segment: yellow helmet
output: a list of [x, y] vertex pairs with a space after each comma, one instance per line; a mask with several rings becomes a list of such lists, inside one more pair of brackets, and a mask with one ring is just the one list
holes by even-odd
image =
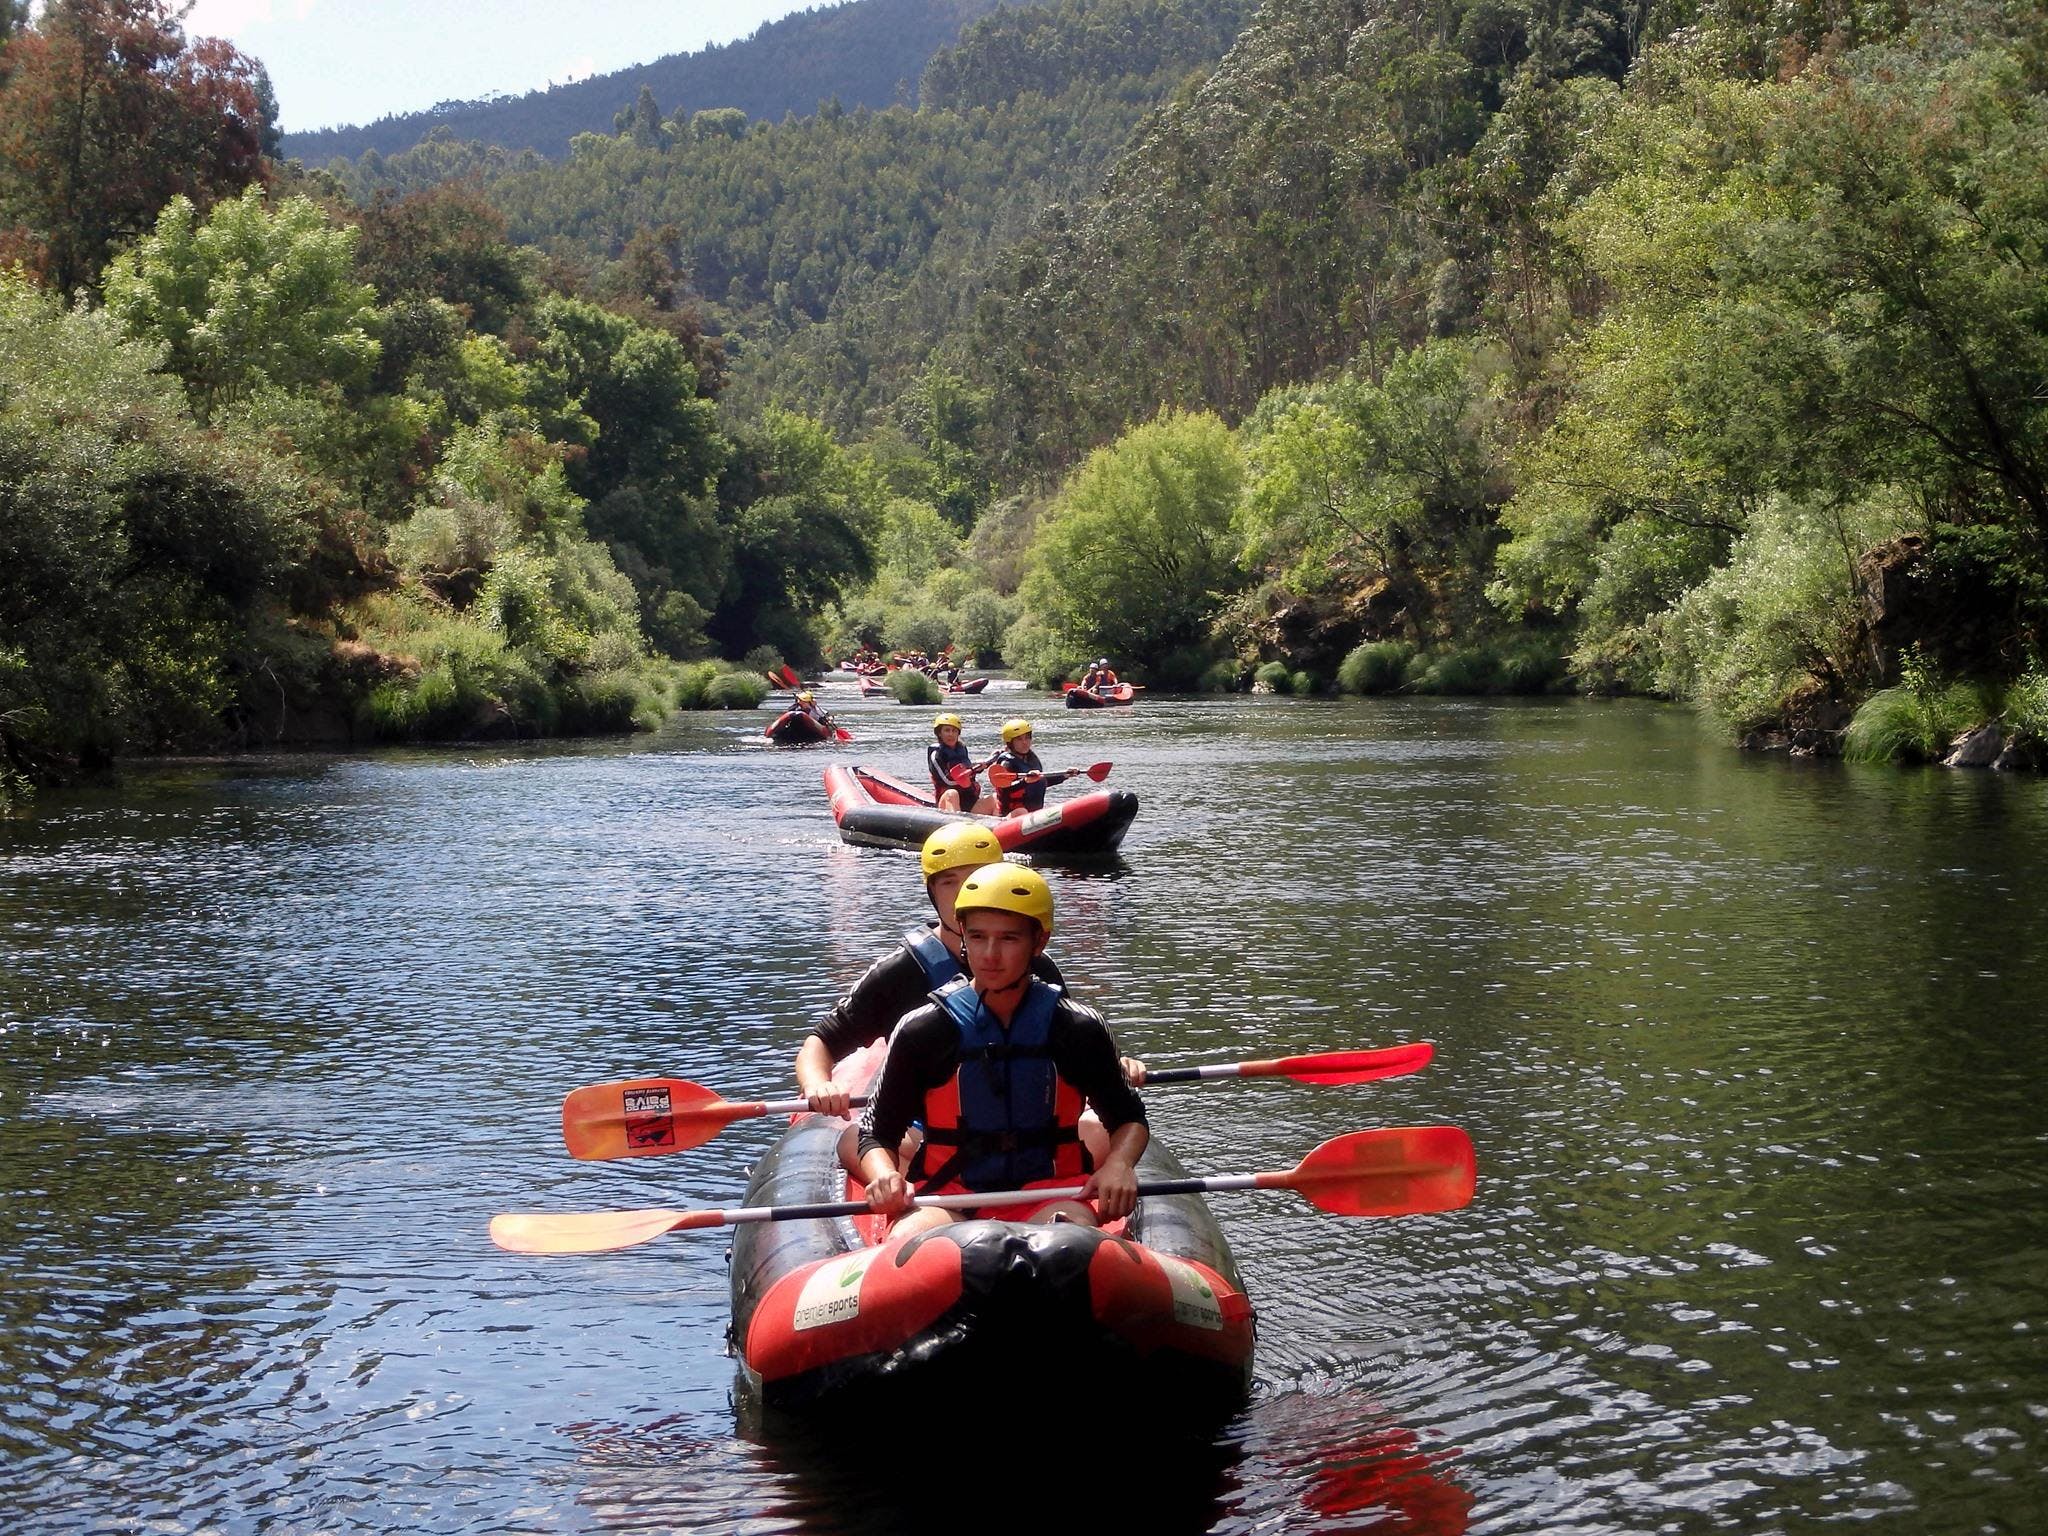
[[979, 869], [966, 880], [956, 898], [955, 908], [962, 918], [971, 910], [1001, 910], [1025, 916], [1036, 922], [1048, 937], [1053, 933], [1053, 895], [1045, 878], [1033, 869], [1004, 862]]
[[795, 697], [798, 703], [809, 704], [815, 702], [815, 694], [809, 690], [804, 690], [797, 693]]
[[1034, 732], [1031, 721], [1021, 718], [1014, 718], [1005, 722], [1001, 728], [1001, 738], [1006, 747], [1010, 745], [1016, 738]]
[[958, 729], [962, 728], [962, 719], [957, 713], [946, 712], [935, 716], [932, 722], [932, 727], [934, 731], [940, 728], [949, 726]]
[[920, 857], [921, 868], [927, 882], [944, 870], [985, 865], [1003, 859], [1003, 850], [994, 835], [983, 825], [968, 821], [947, 823], [929, 835], [923, 845]]

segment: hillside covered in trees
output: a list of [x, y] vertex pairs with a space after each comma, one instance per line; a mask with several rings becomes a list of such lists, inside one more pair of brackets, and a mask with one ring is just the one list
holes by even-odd
[[457, 138], [559, 158], [577, 133], [613, 131], [615, 116], [647, 91], [659, 100], [692, 108], [732, 108], [759, 120], [811, 114], [824, 101], [877, 108], [914, 97], [916, 83], [934, 52], [958, 39], [962, 26], [994, 10], [999, 0], [845, 0], [793, 13], [763, 25], [747, 38], [540, 90], [477, 101], [446, 102], [424, 111], [390, 115], [370, 123], [290, 132], [284, 136], [281, 152], [313, 166], [374, 151], [387, 156], [410, 148], [437, 130]]
[[[173, 119], [217, 132], [184, 169], [78, 184], [40, 147], [92, 17], [158, 16], [147, 0], [65, 0], [9, 46], [0, 98], [0, 234], [28, 263], [9, 296], [12, 359], [75, 358], [77, 385], [4, 394], [14, 484], [70, 484], [55, 465], [94, 464], [68, 525], [15, 494], [4, 536], [52, 561], [68, 549], [110, 594], [39, 650], [40, 609], [0, 577], [0, 739], [18, 776], [84, 746], [57, 725], [94, 717], [96, 749], [267, 734], [289, 654], [304, 694], [380, 733], [578, 726], [579, 689], [653, 708], [679, 660], [767, 644], [796, 659], [859, 642], [931, 649], [950, 640], [1049, 680], [1102, 651], [1156, 686], [1642, 692], [1697, 702], [1739, 736], [1876, 757], [1931, 755], [1979, 720], [2021, 761], [2048, 737], [2048, 367], [2048, 20], [2021, 0], [1760, 9], [1747, 1], [1075, 0], [986, 16], [930, 61], [918, 103], [773, 121], [641, 95], [558, 165], [450, 136], [305, 174], [267, 158], [260, 70], [217, 54], [180, 72]], [[255, 566], [198, 563], [177, 518], [255, 504], [293, 519]], [[108, 482], [129, 458], [76, 437], [84, 422], [151, 419], [168, 466]], [[335, 284], [235, 330], [215, 318], [320, 271]], [[61, 271], [94, 302], [65, 310], [45, 294]]]

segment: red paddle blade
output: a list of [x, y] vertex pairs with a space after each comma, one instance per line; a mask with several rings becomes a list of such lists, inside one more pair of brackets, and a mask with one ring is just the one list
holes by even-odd
[[1243, 1064], [1240, 1073], [1244, 1077], [1284, 1077], [1303, 1084], [1329, 1086], [1363, 1082], [1407, 1074], [1423, 1069], [1433, 1059], [1434, 1045], [1424, 1042], [1379, 1049], [1330, 1052]]
[[1105, 761], [1090, 765], [1084, 771], [1087, 777], [1097, 783], [1103, 782], [1109, 774], [1113, 766], [1111, 762]]
[[801, 679], [789, 665], [785, 664], [780, 669], [780, 680], [787, 686], [791, 688], [800, 687]]
[[1322, 1210], [1346, 1216], [1390, 1216], [1433, 1213], [1460, 1208], [1471, 1202], [1476, 1182], [1476, 1157], [1469, 1136], [1458, 1127], [1436, 1126], [1362, 1131], [1334, 1138], [1317, 1147], [1288, 1174], [1260, 1175], [1261, 1186], [1293, 1188]]
[[844, 743], [854, 741], [853, 733], [843, 727], [834, 727], [835, 740]]
[[530, 1254], [569, 1254], [602, 1252], [640, 1245], [673, 1230], [720, 1225], [718, 1211], [641, 1210], [587, 1213], [515, 1213], [493, 1216], [488, 1228], [494, 1245], [511, 1252]]
[[726, 1103], [715, 1090], [684, 1080], [653, 1078], [590, 1085], [573, 1090], [562, 1103], [563, 1138], [572, 1157], [587, 1160], [605, 1160], [662, 1155], [699, 1146], [715, 1137], [727, 1122], [744, 1116], [751, 1106]]

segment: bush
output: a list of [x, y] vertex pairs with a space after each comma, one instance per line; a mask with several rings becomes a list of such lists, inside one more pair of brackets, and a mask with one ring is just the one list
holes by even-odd
[[1321, 679], [1311, 672], [1304, 670], [1294, 672], [1289, 679], [1289, 691], [1300, 697], [1313, 696], [1324, 691]]
[[706, 687], [704, 707], [719, 709], [751, 709], [759, 706], [769, 692], [765, 679], [753, 672], [724, 671], [714, 677]]
[[900, 669], [887, 675], [887, 686], [897, 702], [907, 704], [938, 704], [944, 694], [938, 684], [924, 673], [909, 669]]
[[1199, 690], [1203, 692], [1235, 692], [1240, 684], [1240, 666], [1233, 660], [1219, 660], [1211, 665], [1203, 674], [1199, 682]]
[[1939, 680], [1915, 648], [1902, 663], [1902, 684], [1873, 694], [1857, 711], [1844, 736], [1843, 755], [1853, 761], [1876, 763], [1931, 761], [1942, 756], [1955, 736], [1995, 714], [1983, 687], [1969, 682]]
[[560, 726], [563, 731], [587, 733], [621, 733], [658, 728], [668, 709], [667, 692], [653, 672], [623, 667], [585, 674], [572, 681], [563, 695]]
[[1291, 686], [1291, 673], [1285, 662], [1273, 661], [1261, 665], [1256, 671], [1254, 677], [1254, 691], [1264, 691], [1279, 694], [1289, 693]]
[[721, 664], [710, 661], [703, 661], [681, 667], [676, 674], [674, 699], [676, 709], [697, 710], [710, 707], [708, 695], [712, 682], [720, 675]]
[[1338, 677], [1339, 685], [1344, 692], [1364, 695], [1390, 693], [1403, 686], [1407, 667], [1414, 655], [1414, 648], [1404, 641], [1377, 641], [1362, 644], [1352, 650], [1340, 665]]
[[1498, 687], [1503, 693], [1533, 695], [1555, 691], [1569, 683], [1569, 661], [1557, 640], [1544, 632], [1538, 631], [1503, 644], [1498, 654]]
[[1482, 646], [1468, 646], [1448, 651], [1426, 662], [1418, 677], [1411, 672], [1410, 685], [1420, 692], [1453, 695], [1478, 695], [1495, 691], [1501, 678], [1498, 660], [1491, 650]]
[[2048, 745], [2048, 672], [2037, 666], [2031, 669], [2009, 689], [2006, 695], [2002, 717], [2008, 729], [2032, 745]]

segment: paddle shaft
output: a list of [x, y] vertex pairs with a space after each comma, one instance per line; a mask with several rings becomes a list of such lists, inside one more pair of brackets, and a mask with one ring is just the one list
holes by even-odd
[[[863, 1200], [724, 1209], [690, 1214], [700, 1219], [691, 1225], [736, 1225], [773, 1221], [827, 1219], [872, 1214], [872, 1208]], [[912, 1197], [909, 1208], [971, 1209], [1080, 1198], [1084, 1185]], [[1139, 1182], [1137, 1193], [1140, 1198], [1203, 1193], [1218, 1193], [1269, 1187], [1285, 1187], [1290, 1174], [1228, 1175]]]

